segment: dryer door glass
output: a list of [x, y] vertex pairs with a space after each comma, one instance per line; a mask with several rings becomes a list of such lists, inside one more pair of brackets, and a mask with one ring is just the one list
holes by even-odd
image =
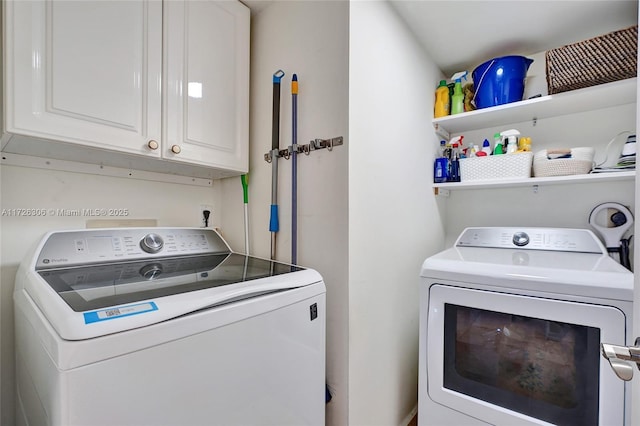
[[596, 328], [449, 304], [445, 304], [444, 369], [444, 387], [554, 424], [587, 426], [598, 424], [599, 354], [600, 331]]

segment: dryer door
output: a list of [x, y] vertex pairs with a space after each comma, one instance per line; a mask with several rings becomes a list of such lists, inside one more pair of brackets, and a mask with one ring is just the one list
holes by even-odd
[[427, 345], [430, 349], [427, 360], [429, 397], [439, 403], [491, 424], [554, 424], [573, 425], [624, 424], [624, 385], [611, 374], [606, 360], [600, 357], [599, 345], [604, 341], [625, 341], [625, 316], [619, 308], [470, 289], [435, 284], [429, 290]]

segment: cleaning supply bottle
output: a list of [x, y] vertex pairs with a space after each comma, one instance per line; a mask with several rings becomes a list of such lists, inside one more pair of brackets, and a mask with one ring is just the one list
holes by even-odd
[[461, 81], [463, 77], [466, 80], [467, 71], [463, 71], [457, 73], [452, 76], [452, 80], [455, 81], [454, 90], [451, 103], [451, 115], [460, 113], [464, 112], [464, 95], [462, 89], [462, 85]]
[[461, 157], [461, 147], [463, 144], [464, 135], [460, 135], [452, 138], [449, 142], [451, 146], [451, 151], [449, 163], [449, 172], [448, 181], [455, 182], [460, 182], [460, 174], [459, 161]]
[[518, 149], [517, 142], [520, 135], [519, 131], [515, 129], [510, 129], [500, 133], [503, 143], [506, 147], [506, 153], [509, 154], [515, 153]]
[[494, 136], [494, 144], [493, 155], [497, 155], [504, 154], [502, 138], [500, 133], [495, 133]]
[[459, 153], [462, 148], [463, 144], [464, 135], [459, 135], [461, 136], [456, 136], [450, 139], [449, 144], [451, 147], [455, 144], [457, 144], [459, 149]]
[[449, 166], [449, 180], [453, 182], [460, 182], [460, 173], [459, 162], [460, 156], [459, 147], [458, 143], [453, 142], [452, 147], [452, 157]]
[[486, 138], [483, 143], [482, 150], [482, 151], [486, 153], [486, 155], [491, 155], [492, 152], [490, 143]]
[[449, 160], [445, 157], [440, 157], [435, 159], [434, 166], [434, 183], [440, 183], [447, 182], [448, 178], [449, 168]]
[[440, 183], [448, 181], [449, 167], [449, 159], [447, 156], [448, 154], [445, 140], [441, 140], [440, 144], [440, 148], [439, 155], [435, 160], [434, 165], [434, 183]]
[[531, 138], [529, 137], [521, 137], [518, 142], [518, 151], [516, 152], [530, 152], [531, 150]]
[[449, 93], [449, 89], [447, 85], [446, 80], [441, 80], [436, 90], [435, 95], [434, 118], [437, 118], [449, 115], [450, 110]]

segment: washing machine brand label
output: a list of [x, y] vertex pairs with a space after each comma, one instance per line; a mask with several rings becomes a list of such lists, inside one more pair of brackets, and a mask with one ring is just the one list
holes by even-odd
[[46, 258], [42, 260], [42, 263], [46, 264], [53, 263], [62, 263], [67, 262], [70, 260], [66, 258], [57, 258], [50, 259]]
[[148, 302], [146, 303], [136, 304], [107, 309], [84, 313], [85, 324], [88, 324], [113, 319], [154, 311], [159, 309], [154, 302]]

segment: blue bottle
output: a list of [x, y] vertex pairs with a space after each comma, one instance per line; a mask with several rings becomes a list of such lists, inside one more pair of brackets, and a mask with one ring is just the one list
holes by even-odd
[[435, 159], [434, 166], [434, 183], [440, 183], [447, 182], [449, 177], [449, 159], [447, 156], [446, 141], [441, 140], [440, 145], [439, 157]]
[[449, 160], [445, 157], [440, 157], [435, 160], [434, 169], [434, 183], [440, 183], [447, 182], [448, 178]]

